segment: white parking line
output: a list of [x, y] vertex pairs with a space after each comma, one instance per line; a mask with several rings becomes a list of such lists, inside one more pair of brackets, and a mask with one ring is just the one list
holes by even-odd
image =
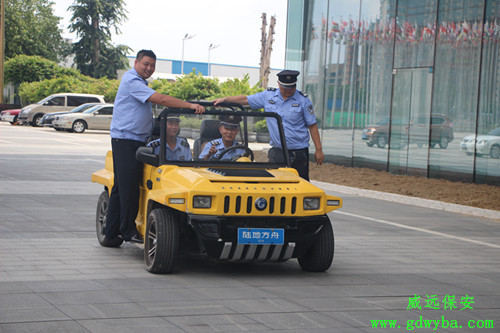
[[349, 213], [341, 211], [334, 211], [334, 213], [345, 215], [357, 218], [385, 224], [407, 229], [422, 232], [434, 235], [451, 239], [463, 241], [467, 242], [481, 245], [496, 248], [500, 248], [500, 245], [488, 243], [467, 238], [448, 234], [434, 231], [422, 228], [414, 227], [401, 224], [385, 220], [373, 218], [365, 216]]

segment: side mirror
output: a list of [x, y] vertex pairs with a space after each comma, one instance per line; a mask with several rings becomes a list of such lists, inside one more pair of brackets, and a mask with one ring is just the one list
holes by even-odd
[[154, 152], [153, 147], [149, 147], [143, 146], [144, 147], [139, 147], [136, 153], [136, 158], [137, 160], [150, 165], [157, 167], [159, 166], [159, 155], [154, 154]]

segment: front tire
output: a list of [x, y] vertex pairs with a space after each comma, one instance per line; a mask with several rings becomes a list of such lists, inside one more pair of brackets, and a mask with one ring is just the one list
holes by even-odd
[[9, 123], [12, 125], [16, 125], [17, 124], [18, 116], [15, 116], [12, 122]]
[[384, 148], [386, 146], [387, 142], [387, 141], [386, 137], [382, 136], [379, 136], [378, 138], [377, 136], [376, 143], [379, 148]]
[[146, 229], [144, 245], [144, 254], [147, 270], [152, 273], [170, 273], [173, 271], [177, 257], [179, 245], [179, 225], [171, 211], [165, 208], [157, 208], [152, 210], [148, 218]]
[[498, 145], [493, 145], [490, 149], [490, 157], [494, 159], [499, 159], [500, 157], [500, 146]]
[[43, 115], [41, 114], [37, 114], [39, 115], [35, 115], [32, 122], [31, 123], [32, 126], [35, 127], [41, 127], [43, 126], [41, 122]]
[[318, 239], [309, 249], [304, 256], [298, 258], [298, 262], [303, 270], [311, 272], [322, 272], [328, 270], [332, 263], [334, 255], [334, 235], [332, 225], [328, 218], [328, 220], [320, 231]]
[[99, 242], [102, 246], [111, 247], [119, 247], [123, 242], [122, 238], [117, 238], [111, 242], [105, 242], [105, 237], [103, 231], [105, 227], [106, 223], [106, 219], [109, 203], [109, 195], [108, 191], [103, 191], [100, 195], [98, 200], [96, 212], [96, 230], [97, 238]]
[[72, 126], [72, 130], [76, 133], [83, 133], [85, 131], [86, 127], [86, 123], [84, 121], [80, 120], [76, 120], [73, 124]]

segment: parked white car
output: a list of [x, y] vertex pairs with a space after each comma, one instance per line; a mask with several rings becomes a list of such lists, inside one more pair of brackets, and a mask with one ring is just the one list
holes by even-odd
[[82, 133], [87, 129], [92, 130], [109, 130], [112, 118], [113, 110], [113, 104], [101, 104], [88, 109], [81, 113], [72, 113], [60, 115], [56, 117], [53, 123], [54, 128], [57, 129], [67, 130], [71, 132]]
[[463, 139], [460, 144], [460, 149], [468, 155], [472, 155], [474, 153], [474, 149], [476, 149], [476, 155], [479, 156], [488, 155], [492, 158], [496, 159], [500, 158], [500, 127], [493, 130], [485, 135], [481, 135], [477, 136], [473, 135], [468, 136]]

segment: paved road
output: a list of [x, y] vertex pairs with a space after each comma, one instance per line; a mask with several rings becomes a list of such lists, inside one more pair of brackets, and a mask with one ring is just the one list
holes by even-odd
[[[94, 229], [95, 207], [102, 186], [90, 183], [90, 173], [103, 167], [105, 153], [109, 148], [108, 133], [90, 131], [83, 134], [60, 133], [53, 130], [0, 124], [0, 332], [272, 332], [371, 332], [406, 331], [427, 323], [431, 327], [418, 329], [417, 332], [431, 332], [436, 327], [438, 332], [500, 332], [500, 221], [357, 195], [363, 193], [353, 189], [344, 189], [344, 194], [322, 183], [328, 192], [343, 197], [345, 207], [331, 215], [336, 235], [336, 252], [333, 266], [328, 272], [317, 274], [302, 272], [295, 260], [277, 264], [215, 264], [201, 258], [182, 259], [173, 275], [155, 275], [145, 272], [142, 249], [129, 243], [117, 249], [103, 248], [97, 242]], [[374, 320], [398, 320], [394, 329], [371, 327]], [[473, 324], [478, 327], [491, 326], [495, 328], [468, 328]]]

